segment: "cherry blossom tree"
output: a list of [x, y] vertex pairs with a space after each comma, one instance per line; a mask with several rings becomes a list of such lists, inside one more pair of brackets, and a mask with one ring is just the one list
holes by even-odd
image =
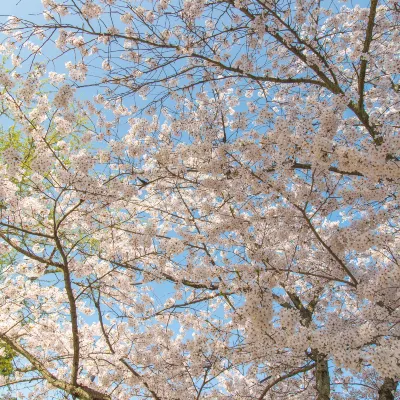
[[5, 60], [0, 76], [1, 135], [0, 238], [0, 386], [13, 398], [109, 400], [266, 399], [399, 399], [397, 387], [400, 376], [400, 263], [399, 256], [400, 102], [400, 9], [397, 2], [372, 0], [362, 5], [316, 1], [223, 0], [215, 1], [42, 0], [44, 21], [29, 21], [17, 15], [3, 21], [1, 52]]

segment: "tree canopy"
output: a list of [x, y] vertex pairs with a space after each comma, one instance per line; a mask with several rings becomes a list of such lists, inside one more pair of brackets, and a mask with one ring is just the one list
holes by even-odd
[[2, 19], [0, 52], [4, 58], [0, 73], [0, 270], [0, 393], [17, 399], [152, 400], [303, 400], [400, 399], [397, 386], [400, 375], [400, 262], [399, 191], [400, 169], [400, 6], [395, 0], [355, 3], [306, 0], [42, 0], [43, 16], [17, 15]]

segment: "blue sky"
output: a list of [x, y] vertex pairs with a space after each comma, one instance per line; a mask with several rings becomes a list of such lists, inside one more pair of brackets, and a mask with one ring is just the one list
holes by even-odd
[[0, 16], [9, 15], [17, 15], [22, 18], [30, 17], [31, 18], [36, 15], [41, 19], [42, 9], [42, 5], [40, 0], [7, 0], [1, 2]]

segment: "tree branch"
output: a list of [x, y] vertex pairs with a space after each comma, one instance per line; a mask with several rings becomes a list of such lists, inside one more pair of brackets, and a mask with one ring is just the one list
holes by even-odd
[[44, 378], [48, 382], [53, 386], [66, 392], [82, 400], [111, 400], [110, 396], [83, 385], [71, 384], [59, 379], [48, 371], [42, 363], [33, 355], [21, 346], [2, 333], [0, 333], [0, 339], [6, 343], [15, 351], [26, 358]]

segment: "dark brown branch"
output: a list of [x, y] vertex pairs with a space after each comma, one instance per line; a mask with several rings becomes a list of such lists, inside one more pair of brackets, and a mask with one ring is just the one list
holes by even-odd
[[80, 344], [78, 324], [78, 318], [76, 300], [73, 291], [68, 264], [68, 259], [65, 253], [61, 242], [58, 235], [58, 230], [63, 220], [75, 209], [82, 203], [80, 202], [61, 218], [60, 221], [56, 222], [56, 208], [57, 202], [55, 202], [53, 213], [53, 221], [54, 225], [53, 230], [53, 234], [57, 249], [62, 257], [63, 263], [61, 268], [63, 273], [64, 282], [69, 304], [72, 331], [73, 349], [73, 355], [71, 375], [71, 382], [76, 386], [78, 377], [80, 356]]
[[328, 252], [338, 263], [350, 278], [352, 282], [348, 282], [353, 286], [357, 286], [358, 282], [356, 278], [355, 277], [344, 263], [336, 254], [325, 242], [316, 230], [304, 210], [296, 205], [294, 205], [302, 214], [308, 225], [317, 239], [321, 244]]
[[[93, 299], [95, 307], [97, 311], [100, 325], [103, 336], [111, 353], [115, 355], [115, 352], [105, 329], [103, 318], [100, 306], [100, 300], [95, 299], [93, 293]], [[161, 400], [161, 398], [152, 390], [148, 384], [138, 372], [136, 372], [124, 358], [120, 358], [119, 361], [137, 378], [138, 378], [145, 387], [151, 394], [154, 400]]]
[[[368, 54], [372, 40], [374, 23], [375, 21], [376, 11], [378, 0], [371, 0], [370, 13], [369, 13], [367, 29], [366, 30], [366, 35], [363, 48], [363, 54]], [[364, 57], [361, 61], [361, 65], [360, 70], [358, 84], [359, 98], [358, 107], [361, 111], [364, 107], [364, 89], [366, 73], [367, 63], [369, 62]]]
[[317, 353], [316, 358], [316, 369], [315, 374], [317, 394], [317, 400], [330, 400], [330, 379], [328, 361], [325, 355], [321, 354], [322, 353]]
[[383, 383], [380, 387], [378, 391], [378, 396], [379, 394], [378, 400], [394, 400], [395, 390], [396, 392], [398, 382], [391, 378], [385, 378]]
[[263, 391], [258, 400], [263, 400], [267, 394], [270, 389], [280, 382], [281, 382], [300, 373], [308, 371], [314, 368], [317, 364], [313, 363], [303, 367], [295, 369], [289, 373], [282, 376], [276, 379], [267, 386]]
[[12, 242], [5, 234], [1, 233], [0, 234], [0, 238], [1, 238], [17, 251], [22, 254], [31, 259], [39, 262], [43, 264], [53, 266], [57, 268], [63, 268], [63, 264], [46, 259], [39, 256], [30, 251], [24, 249]]
[[9, 345], [13, 350], [27, 359], [32, 365], [43, 377], [48, 382], [53, 386], [66, 392], [82, 400], [111, 400], [110, 396], [83, 385], [71, 384], [60, 379], [59, 379], [48, 371], [42, 363], [33, 355], [17, 343], [15, 342], [5, 335], [0, 333], [0, 339]]
[[[344, 171], [339, 169], [335, 167], [330, 167], [327, 169], [331, 172], [332, 172], [344, 175], [357, 176], [362, 177], [365, 176], [361, 173], [357, 171]], [[295, 169], [302, 169], [311, 170], [313, 165], [309, 164], [298, 163], [297, 162], [293, 164], [292, 168]]]

